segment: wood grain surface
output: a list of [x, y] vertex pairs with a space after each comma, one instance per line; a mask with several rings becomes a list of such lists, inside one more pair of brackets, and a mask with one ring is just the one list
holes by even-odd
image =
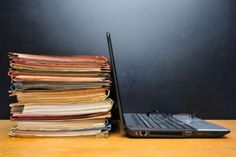
[[128, 138], [121, 135], [117, 126], [116, 125], [108, 138], [97, 138], [89, 137], [83, 138], [79, 137], [73, 138], [12, 138], [8, 137], [8, 130], [12, 123], [8, 120], [0, 120], [0, 157], [77, 157], [81, 156], [86, 157], [120, 157], [124, 156], [135, 157], [143, 157], [160, 156], [171, 157], [175, 156], [202, 157], [206, 156], [209, 157], [236, 157], [236, 120], [214, 120], [213, 122], [224, 126], [231, 129], [231, 133], [223, 138], [214, 138], [210, 139], [204, 138], [173, 139], [175, 138], [169, 139], [160, 138], [152, 139], [138, 139]]

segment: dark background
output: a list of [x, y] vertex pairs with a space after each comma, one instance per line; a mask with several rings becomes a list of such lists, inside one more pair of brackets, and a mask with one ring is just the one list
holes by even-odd
[[92, 54], [108, 56], [105, 34], [106, 30], [112, 33], [113, 44], [124, 110], [126, 112], [143, 112], [158, 109], [164, 112], [186, 112], [195, 113], [203, 118], [236, 118], [236, 41], [236, 5], [235, 0], [147, 0], [143, 1], [131, 0], [101, 0], [97, 1], [87, 0], [39, 0], [35, 1], [27, 0], [1, 1], [0, 8], [0, 80], [1, 84], [0, 93], [0, 118], [9, 118], [9, 103], [13, 101], [8, 96], [10, 81], [7, 75], [8, 67], [7, 51], [28, 52], [38, 54]]

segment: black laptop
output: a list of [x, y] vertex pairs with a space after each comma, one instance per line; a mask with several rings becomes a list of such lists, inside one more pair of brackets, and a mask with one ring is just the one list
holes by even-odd
[[[126, 134], [127, 136], [132, 137], [162, 137], [160, 138], [168, 137], [168, 138], [172, 137], [176, 138], [177, 137], [221, 137], [231, 132], [230, 130], [221, 126], [212, 123], [205, 120], [200, 119], [191, 114], [176, 114], [162, 113], [157, 110], [155, 111], [144, 113], [124, 113], [123, 111], [122, 100], [121, 100], [117, 74], [116, 71], [116, 66], [114, 58], [111, 37], [110, 33], [106, 33], [107, 40], [112, 69], [113, 79], [113, 86], [115, 89], [117, 99], [116, 102], [118, 105], [121, 122], [122, 129]], [[128, 88], [130, 87], [125, 87]]]

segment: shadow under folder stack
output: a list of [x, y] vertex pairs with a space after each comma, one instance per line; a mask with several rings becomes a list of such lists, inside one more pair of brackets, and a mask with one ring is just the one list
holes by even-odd
[[77, 136], [89, 136], [106, 137], [111, 127], [109, 120], [112, 117], [110, 111], [114, 102], [109, 98], [109, 91], [111, 82], [110, 75], [110, 66], [106, 57], [102, 56], [75, 55], [71, 56], [58, 56], [40, 55], [26, 54], [10, 52], [9, 54], [11, 67], [8, 73], [12, 80], [12, 86], [10, 92], [10, 96], [16, 97], [17, 101], [18, 102], [10, 104], [11, 110], [11, 120], [15, 122], [15, 126], [10, 129], [9, 136], [24, 137], [54, 137]]

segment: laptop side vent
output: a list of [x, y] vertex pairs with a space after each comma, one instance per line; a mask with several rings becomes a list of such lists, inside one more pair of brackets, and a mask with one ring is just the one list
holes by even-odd
[[168, 136], [172, 137], [170, 136], [182, 136], [182, 132], [162, 132], [152, 131], [151, 130], [150, 135], [157, 136], [162, 136], [163, 137]]

